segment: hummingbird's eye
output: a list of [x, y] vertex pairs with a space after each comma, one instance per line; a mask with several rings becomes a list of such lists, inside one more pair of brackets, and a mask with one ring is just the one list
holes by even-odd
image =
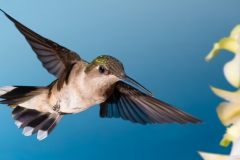
[[101, 74], [103, 74], [105, 72], [105, 68], [103, 66], [99, 66], [99, 68], [98, 69]]

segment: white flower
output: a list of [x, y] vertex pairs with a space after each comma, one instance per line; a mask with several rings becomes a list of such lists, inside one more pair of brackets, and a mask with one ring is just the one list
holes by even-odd
[[229, 37], [222, 38], [219, 42], [214, 44], [214, 46], [210, 53], [206, 56], [205, 60], [208, 61], [209, 61], [213, 58], [218, 55], [218, 54], [221, 49], [225, 49], [235, 54], [235, 57], [230, 61], [226, 63], [223, 70], [224, 70], [224, 74], [228, 82], [235, 87], [240, 88], [240, 44], [240, 25], [237, 25], [232, 31]]
[[239, 160], [240, 158], [240, 136], [233, 144], [233, 145], [229, 158], [229, 160]]
[[228, 155], [216, 154], [211, 153], [203, 152], [198, 151], [198, 152], [203, 159], [206, 160], [228, 160], [229, 156], [228, 158]]
[[219, 89], [216, 88], [211, 86], [212, 91], [217, 95], [222, 98], [226, 100], [228, 102], [222, 102], [217, 108], [217, 112], [218, 116], [221, 121], [225, 126], [229, 126], [229, 125], [234, 123], [238, 121], [240, 121], [240, 88], [239, 90], [235, 92], [231, 92]]
[[234, 142], [240, 137], [240, 121], [238, 121], [238, 122], [227, 128], [227, 132], [228, 133], [224, 134], [224, 136], [221, 142], [220, 143], [221, 145], [226, 147], [227, 146], [228, 146], [231, 141]]
[[[227, 91], [215, 88], [216, 87], [211, 87], [212, 91], [217, 95], [227, 101], [219, 104], [217, 108], [218, 117], [225, 126], [228, 126], [227, 130], [223, 137], [222, 142], [221, 140], [220, 145], [224, 146], [228, 146], [230, 142], [233, 142], [232, 150], [231, 151], [230, 156], [225, 155], [208, 153], [204, 152], [198, 152], [204, 160], [235, 160], [240, 159], [240, 89], [234, 92]], [[223, 69], [225, 77], [229, 83], [235, 87], [240, 88], [240, 31], [240, 25], [237, 25], [232, 31], [229, 37], [220, 39], [219, 43], [215, 43], [213, 48], [206, 58], [206, 61], [210, 61], [213, 58], [218, 55], [220, 49], [225, 49], [235, 54], [234, 58], [230, 61], [225, 64]]]
[[213, 58], [218, 55], [219, 51], [219, 50], [224, 49], [225, 49], [234, 53], [236, 53], [239, 47], [239, 45], [237, 41], [240, 33], [240, 25], [237, 25], [231, 32], [230, 36], [228, 37], [222, 38], [218, 43], [214, 43], [213, 49], [210, 52], [206, 57], [205, 59], [206, 61], [210, 61]]
[[240, 46], [239, 48], [233, 59], [225, 64], [224, 67], [224, 74], [226, 78], [230, 84], [237, 88], [240, 88]]

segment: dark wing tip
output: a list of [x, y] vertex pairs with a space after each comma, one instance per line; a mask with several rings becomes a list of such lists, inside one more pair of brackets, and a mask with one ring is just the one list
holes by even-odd
[[14, 19], [6, 13], [6, 12], [1, 9], [0, 10], [1, 11], [10, 19]]
[[188, 122], [187, 124], [199, 124], [204, 123], [204, 121], [195, 117], [190, 117], [193, 118], [189, 121]]
[[12, 17], [5, 12], [1, 9], [0, 9], [5, 15], [8, 19], [10, 19], [17, 27], [17, 24], [16, 23], [22, 24], [20, 23]]
[[1, 8], [0, 11], [1, 11], [5, 14], [7, 13], [5, 12], [4, 12]]
[[195, 123], [193, 124], [204, 123], [202, 124], [206, 123], [202, 120], [195, 117]]
[[189, 114], [185, 112], [182, 113], [185, 113], [184, 119], [188, 122], [184, 124], [197, 124], [204, 123], [204, 121], [198, 118], [196, 118], [196, 117]]

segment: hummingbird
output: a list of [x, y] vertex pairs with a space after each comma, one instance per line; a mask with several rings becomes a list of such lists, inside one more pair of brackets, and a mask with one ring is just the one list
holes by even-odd
[[23, 135], [28, 136], [38, 132], [37, 137], [38, 140], [43, 140], [49, 135], [64, 116], [71, 114], [79, 113], [97, 104], [100, 104], [100, 118], [121, 118], [135, 123], [144, 124], [157, 124], [175, 123], [184, 124], [191, 123], [195, 124], [203, 122], [203, 121], [181, 110], [153, 97], [152, 93], [125, 73], [123, 64], [117, 59], [108, 55], [99, 56], [90, 63], [84, 60], [76, 53], [38, 34], [25, 26], [0, 9], [6, 16], [10, 20], [14, 23], [16, 27], [26, 39], [45, 69], [50, 73], [54, 75], [57, 79], [47, 86], [5, 86], [0, 88], [0, 97], [1, 99], [0, 104], [6, 104], [13, 109], [12, 114], [12, 118], [16, 120], [15, 124], [20, 128], [23, 128]]

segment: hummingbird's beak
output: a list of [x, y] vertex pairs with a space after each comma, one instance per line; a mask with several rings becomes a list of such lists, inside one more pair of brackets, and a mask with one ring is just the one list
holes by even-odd
[[120, 78], [128, 82], [133, 84], [141, 89], [147, 93], [152, 97], [153, 97], [153, 93], [152, 93], [140, 84], [131, 78], [126, 75]]

